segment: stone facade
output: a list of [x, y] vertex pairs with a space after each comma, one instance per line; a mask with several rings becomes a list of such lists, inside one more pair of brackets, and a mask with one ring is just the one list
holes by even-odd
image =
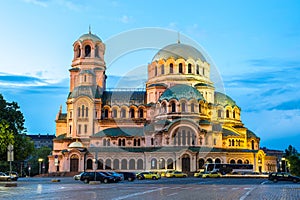
[[[241, 109], [237, 106], [235, 101], [225, 94], [215, 91], [214, 83], [210, 80], [210, 65], [200, 51], [191, 46], [179, 43], [169, 45], [158, 51], [148, 66], [148, 79], [145, 86], [146, 90], [116, 90], [112, 91], [106, 89], [106, 66], [104, 58], [105, 45], [100, 38], [92, 33], [82, 35], [73, 45], [74, 55], [70, 71], [70, 89], [67, 101], [67, 113], [62, 113], [61, 107], [56, 118], [56, 136], [52, 154], [49, 158], [49, 172], [76, 172], [95, 169], [102, 170], [108, 169], [133, 171], [174, 169], [189, 172], [196, 171], [208, 162], [253, 164], [254, 170], [262, 172], [272, 169], [276, 170], [276, 157], [268, 156], [268, 168], [265, 165], [266, 154], [260, 148], [260, 138], [245, 127], [241, 120]], [[274, 168], [269, 166], [274, 164]]]

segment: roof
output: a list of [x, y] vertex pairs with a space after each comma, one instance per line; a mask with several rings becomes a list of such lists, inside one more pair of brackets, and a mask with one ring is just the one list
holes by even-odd
[[182, 58], [186, 60], [190, 58], [196, 60], [200, 59], [202, 61], [206, 61], [206, 60], [202, 53], [195, 48], [189, 45], [184, 44], [180, 43], [176, 43], [167, 46], [158, 51], [154, 57], [153, 56], [152, 62], [155, 61], [162, 59], [166, 60], [172, 57], [173, 58], [175, 59]]
[[110, 104], [111, 105], [115, 105], [113, 104], [120, 105], [129, 105], [133, 104], [138, 105], [145, 104], [146, 92], [144, 91], [104, 91], [102, 100], [103, 98], [104, 105]]
[[257, 137], [255, 133], [247, 129], [247, 138], [255, 138], [259, 139], [259, 138], [258, 135]]
[[95, 42], [98, 41], [102, 42], [102, 40], [96, 35], [89, 32], [90, 33], [84, 34], [83, 35], [79, 37], [78, 41], [84, 42], [82, 41], [86, 40], [91, 40]]
[[115, 128], [109, 128], [101, 131], [95, 134], [93, 137], [106, 137], [104, 136], [110, 137], [131, 136], [140, 136], [140, 137], [144, 136], [144, 128], [142, 127], [119, 127]]
[[75, 142], [73, 142], [67, 147], [72, 148], [82, 148], [83, 146], [83, 144], [81, 142], [77, 141]]
[[228, 96], [224, 94], [219, 92], [215, 92], [214, 97], [216, 106], [217, 105], [221, 105], [225, 107], [228, 106], [234, 107], [235, 106], [239, 107], [236, 104], [236, 103], [233, 99]]
[[66, 120], [67, 118], [67, 114], [65, 113], [59, 113], [58, 120]]
[[224, 128], [223, 127], [222, 132], [223, 137], [234, 136], [241, 136], [239, 134], [230, 130]]
[[176, 85], [171, 87], [165, 90], [163, 94], [160, 96], [159, 101], [161, 101], [165, 100], [169, 101], [172, 99], [180, 100], [181, 99], [186, 99], [188, 100], [193, 99], [200, 100], [204, 100], [204, 98], [200, 92], [198, 90], [191, 86], [182, 84], [178, 84]]
[[47, 135], [49, 134], [45, 135], [40, 134], [36, 135], [25, 135], [29, 137], [33, 140], [47, 140], [45, 139], [50, 140], [51, 140], [55, 138], [55, 135]]
[[207, 87], [214, 88], [211, 84], [203, 83], [198, 83], [193, 86], [195, 87]]
[[69, 94], [68, 98], [76, 98], [80, 96], [87, 96], [91, 98], [101, 98], [101, 91], [102, 89], [98, 86], [84, 86], [80, 85], [82, 86], [75, 87], [73, 91], [69, 93]]

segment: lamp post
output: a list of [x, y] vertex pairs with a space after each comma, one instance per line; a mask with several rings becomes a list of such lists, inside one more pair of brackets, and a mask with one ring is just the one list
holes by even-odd
[[[94, 181], [96, 181], [96, 171], [97, 167], [95, 165], [95, 171], [94, 172], [95, 176], [94, 177]], [[97, 159], [96, 156], [93, 160], [94, 163], [97, 164]]]
[[39, 174], [41, 174], [41, 164], [43, 161], [43, 159], [41, 158], [38, 159], [39, 165]]

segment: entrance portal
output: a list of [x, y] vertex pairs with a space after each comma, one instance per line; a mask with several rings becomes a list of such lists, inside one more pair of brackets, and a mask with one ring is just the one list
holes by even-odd
[[70, 159], [70, 172], [78, 172], [79, 160], [78, 156], [75, 154], [73, 154]]
[[182, 157], [182, 171], [185, 172], [190, 172], [190, 156], [188, 154], [184, 154]]

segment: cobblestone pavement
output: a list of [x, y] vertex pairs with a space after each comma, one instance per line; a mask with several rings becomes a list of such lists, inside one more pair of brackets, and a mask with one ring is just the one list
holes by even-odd
[[125, 199], [136, 200], [146, 199], [152, 200], [169, 199], [176, 200], [189, 199], [231, 200], [267, 200], [271, 199], [278, 200], [300, 200], [300, 184], [285, 182], [274, 183], [264, 179], [205, 179], [193, 178], [179, 179], [173, 178], [169, 179], [165, 178], [157, 181], [153, 180], [146, 180], [130, 182], [124, 181], [118, 183], [106, 184], [100, 184], [92, 185], [73, 180], [72, 178], [61, 178], [61, 182], [51, 182], [51, 178], [28, 178], [26, 179], [20, 179], [17, 183], [18, 187], [5, 187], [5, 182], [0, 182], [0, 199], [11, 199], [15, 200], [22, 199], [52, 199], [56, 200], [65, 199], [77, 199], [81, 200], [90, 199], [106, 199], [121, 200]]

